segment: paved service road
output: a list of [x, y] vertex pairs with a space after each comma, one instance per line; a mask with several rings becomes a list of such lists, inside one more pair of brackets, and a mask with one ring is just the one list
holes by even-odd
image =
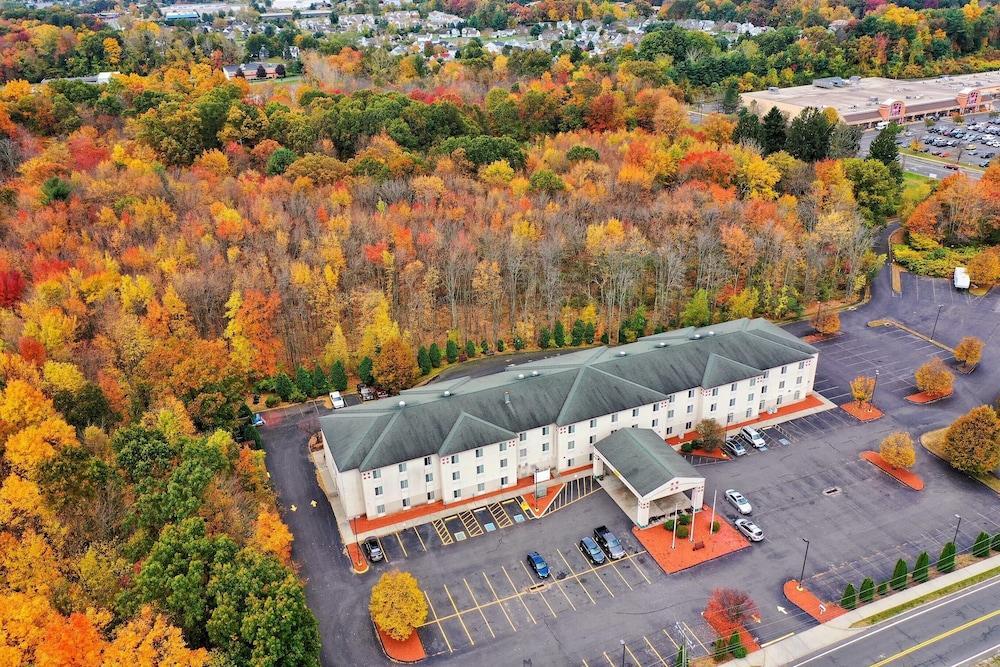
[[816, 666], [848, 666], [869, 665], [873, 667], [929, 665], [951, 667], [966, 667], [993, 656], [1000, 651], [1000, 577], [996, 577], [886, 621], [857, 636], [794, 663], [795, 667]]

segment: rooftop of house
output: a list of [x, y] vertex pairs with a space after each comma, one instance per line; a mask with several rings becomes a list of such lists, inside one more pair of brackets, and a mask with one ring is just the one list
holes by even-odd
[[699, 479], [703, 477], [690, 462], [672, 448], [665, 445], [664, 441], [656, 432], [649, 429], [625, 428], [617, 431], [595, 444], [595, 448], [640, 496], [646, 496], [676, 478]]
[[817, 350], [764, 319], [741, 319], [702, 328], [693, 327], [647, 336], [631, 344], [582, 350], [547, 359], [511, 366], [501, 372], [478, 378], [461, 377], [403, 391], [399, 396], [351, 406], [319, 420], [338, 470], [370, 470], [434, 454], [448, 455], [515, 438], [517, 433], [552, 424], [563, 426], [666, 399], [670, 394], [698, 387], [711, 388], [761, 375], [764, 370], [809, 359]]

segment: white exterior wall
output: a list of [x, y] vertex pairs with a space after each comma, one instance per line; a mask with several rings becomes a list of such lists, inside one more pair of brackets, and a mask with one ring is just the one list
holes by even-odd
[[522, 432], [516, 439], [444, 457], [431, 454], [427, 465], [424, 458], [407, 461], [402, 471], [395, 465], [364, 473], [356, 471], [338, 472], [324, 437], [326, 457], [349, 518], [364, 514], [371, 518], [391, 514], [430, 502], [460, 503], [481, 495], [516, 485], [518, 479], [531, 476], [536, 469], [553, 469], [558, 472], [588, 464], [593, 460], [593, 445], [619, 428], [648, 428], [665, 438], [680, 436], [692, 430], [701, 419], [712, 418], [727, 427], [756, 418], [771, 410], [803, 400], [812, 391], [818, 354], [810, 360], [772, 369], [759, 376], [718, 387], [684, 390], [671, 395], [666, 400], [560, 427], [553, 424]]

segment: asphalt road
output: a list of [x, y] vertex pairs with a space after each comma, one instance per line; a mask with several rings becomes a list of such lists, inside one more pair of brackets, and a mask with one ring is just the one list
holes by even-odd
[[880, 624], [846, 641], [808, 656], [793, 664], [797, 667], [811, 666], [848, 667], [867, 665], [882, 667], [889, 665], [966, 667], [1000, 653], [1000, 577], [996, 577]]

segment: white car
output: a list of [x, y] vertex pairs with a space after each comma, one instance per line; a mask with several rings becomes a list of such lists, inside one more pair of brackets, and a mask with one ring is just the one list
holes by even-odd
[[739, 491], [732, 489], [727, 489], [725, 492], [725, 497], [741, 514], [748, 515], [752, 513], [752, 507], [750, 503]]
[[329, 393], [329, 394], [333, 409], [337, 409], [346, 407], [346, 404], [344, 400], [339, 391], [334, 391]]
[[762, 530], [754, 523], [748, 519], [741, 518], [734, 521], [734, 523], [738, 530], [747, 537], [750, 541], [757, 542], [762, 541], [764, 537]]

